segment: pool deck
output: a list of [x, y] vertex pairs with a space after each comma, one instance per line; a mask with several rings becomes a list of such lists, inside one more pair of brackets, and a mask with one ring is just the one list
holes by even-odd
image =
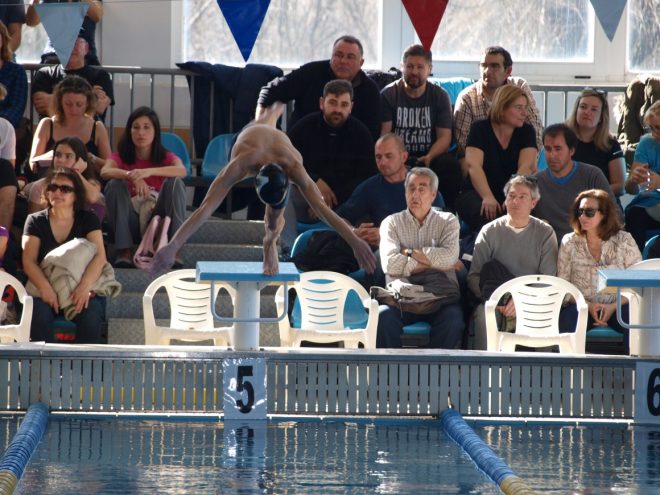
[[465, 416], [481, 418], [552, 418], [570, 420], [632, 420], [635, 416], [635, 388], [645, 391], [646, 387], [636, 387], [636, 370], [639, 364], [658, 368], [660, 360], [598, 355], [561, 355], [549, 353], [501, 353], [412, 349], [367, 351], [362, 350], [303, 348], [297, 349], [265, 348], [261, 350], [236, 352], [225, 348], [194, 346], [132, 346], [23, 344], [0, 346], [0, 411], [22, 411], [36, 401], [46, 402], [52, 411], [148, 414], [223, 414], [223, 363], [228, 360], [255, 359], [263, 363], [267, 415], [435, 417], [451, 405]]

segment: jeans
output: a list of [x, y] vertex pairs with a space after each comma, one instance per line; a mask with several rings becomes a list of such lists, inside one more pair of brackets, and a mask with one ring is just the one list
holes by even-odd
[[[73, 320], [76, 325], [76, 343], [101, 343], [101, 337], [102, 327], [106, 319], [106, 298], [100, 296], [90, 297], [88, 307], [79, 313]], [[54, 342], [54, 331], [53, 324], [56, 314], [50, 306], [44, 302], [41, 298], [35, 297], [33, 300], [33, 312], [30, 335], [32, 341], [44, 341], [48, 343]]]

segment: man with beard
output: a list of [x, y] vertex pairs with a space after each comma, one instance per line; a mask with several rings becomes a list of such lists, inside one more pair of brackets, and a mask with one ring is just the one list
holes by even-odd
[[[351, 194], [358, 184], [376, 172], [376, 165], [373, 152], [373, 142], [370, 132], [363, 123], [350, 115], [353, 105], [353, 89], [351, 83], [342, 79], [336, 79], [326, 84], [319, 102], [320, 111], [308, 115], [299, 120], [291, 129], [288, 134], [292, 143], [301, 154], [306, 171], [318, 187], [327, 206], [332, 209], [342, 204]], [[316, 216], [295, 188], [291, 196], [298, 220], [304, 222], [316, 221]]]
[[401, 137], [410, 156], [409, 165], [430, 167], [439, 177], [439, 188], [448, 208], [453, 211], [461, 180], [460, 167], [456, 157], [448, 152], [452, 137], [452, 109], [449, 95], [442, 87], [428, 82], [432, 67], [432, 54], [420, 45], [412, 45], [406, 49], [403, 55], [401, 66], [403, 77], [382, 89], [381, 96], [383, 112], [382, 118], [381, 135], [393, 132]]

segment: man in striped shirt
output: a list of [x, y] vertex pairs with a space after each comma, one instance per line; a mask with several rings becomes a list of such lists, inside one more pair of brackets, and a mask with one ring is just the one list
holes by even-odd
[[[453, 293], [458, 293], [458, 283], [455, 271], [459, 253], [459, 223], [455, 215], [431, 208], [438, 191], [438, 178], [432, 170], [424, 167], [414, 167], [408, 174], [405, 182], [406, 210], [389, 216], [380, 225], [380, 254], [382, 266], [388, 283], [398, 279], [407, 282], [409, 277], [422, 273], [442, 279]], [[380, 306], [377, 339], [377, 347], [401, 348], [401, 335], [403, 326], [418, 321], [427, 321], [431, 326], [429, 347], [454, 349], [459, 345], [464, 327], [463, 313], [460, 302], [451, 302], [428, 314], [415, 314], [403, 312], [398, 308], [385, 305]]]

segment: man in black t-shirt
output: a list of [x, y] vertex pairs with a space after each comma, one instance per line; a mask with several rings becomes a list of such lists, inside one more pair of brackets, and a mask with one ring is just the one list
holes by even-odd
[[41, 117], [49, 116], [52, 96], [54, 87], [68, 75], [77, 75], [87, 80], [92, 86], [97, 97], [97, 114], [102, 120], [109, 105], [114, 105], [113, 85], [109, 75], [106, 71], [88, 66], [85, 57], [89, 49], [89, 45], [81, 33], [75, 43], [69, 60], [66, 66], [60, 64], [52, 66], [43, 67], [36, 72], [32, 81], [31, 88], [32, 100], [35, 108]]
[[439, 189], [450, 210], [454, 210], [454, 204], [461, 182], [461, 175], [459, 162], [453, 154], [449, 153], [452, 137], [452, 108], [449, 96], [442, 87], [428, 82], [432, 67], [432, 54], [420, 45], [412, 45], [405, 50], [402, 58], [401, 67], [404, 77], [386, 86], [381, 93], [382, 114], [381, 135], [393, 132], [401, 137], [410, 156], [409, 165], [431, 167], [439, 177]]

